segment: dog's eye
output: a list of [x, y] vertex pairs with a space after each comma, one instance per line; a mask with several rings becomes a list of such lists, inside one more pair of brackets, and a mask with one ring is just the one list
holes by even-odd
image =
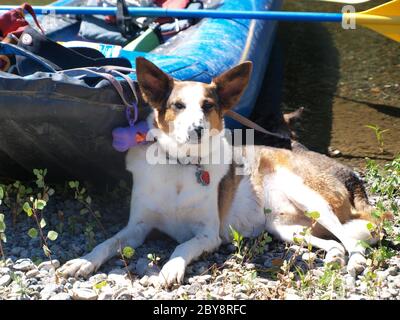
[[187, 107], [183, 104], [178, 102], [179, 103], [174, 103], [174, 108], [178, 109], [179, 110], [185, 109]]
[[204, 102], [203, 107], [202, 107], [204, 111], [208, 112], [209, 111], [213, 108], [214, 108], [214, 104], [213, 104], [209, 102]]

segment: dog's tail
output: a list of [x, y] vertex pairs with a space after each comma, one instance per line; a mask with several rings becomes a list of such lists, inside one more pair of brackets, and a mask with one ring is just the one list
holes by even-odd
[[385, 212], [379, 216], [373, 214], [376, 209], [369, 202], [364, 186], [358, 177], [355, 176], [356, 180], [352, 187], [352, 192], [354, 207], [356, 212], [354, 216], [355, 219], [360, 219], [369, 221], [375, 223], [385, 220], [393, 220], [394, 216], [391, 212]]

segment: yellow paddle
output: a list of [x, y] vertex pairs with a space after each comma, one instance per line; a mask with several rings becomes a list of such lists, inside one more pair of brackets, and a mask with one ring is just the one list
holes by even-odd
[[344, 21], [355, 21], [356, 25], [360, 25], [368, 28], [400, 43], [400, 0], [394, 0], [378, 6], [362, 12], [356, 13], [349, 12], [343, 14]]
[[[326, 22], [342, 22], [342, 26], [350, 25], [362, 25], [388, 37], [400, 43], [400, 0], [394, 0], [384, 4], [362, 12], [329, 13], [311, 12], [266, 11], [248, 11], [226, 10], [200, 10], [178, 9], [153, 8], [139, 7], [128, 7], [129, 15], [136, 16], [167, 17], [198, 18], [213, 18], [236, 19], [254, 19], [284, 21]], [[46, 14], [50, 12], [54, 14], [98, 15], [115, 15], [117, 10], [115, 7], [80, 7], [48, 6], [34, 6], [34, 10], [36, 14]], [[9, 10], [16, 7], [0, 5], [0, 10]]]

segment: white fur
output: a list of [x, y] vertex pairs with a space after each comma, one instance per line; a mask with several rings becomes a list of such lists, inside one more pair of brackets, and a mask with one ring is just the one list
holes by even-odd
[[[61, 272], [65, 275], [76, 275], [87, 276], [94, 271], [126, 245], [137, 247], [142, 244], [147, 234], [153, 229], [157, 229], [167, 234], [180, 243], [160, 272], [159, 280], [166, 285], [183, 282], [186, 266], [204, 252], [215, 250], [220, 244], [222, 239], [228, 242], [230, 238], [229, 229], [230, 225], [246, 236], [258, 236], [264, 229], [285, 241], [293, 242], [293, 236], [303, 230], [303, 225], [288, 225], [280, 219], [282, 211], [286, 215], [295, 214], [299, 211], [317, 211], [321, 214], [318, 222], [339, 239], [343, 246], [337, 241], [320, 239], [310, 235], [308, 240], [312, 245], [327, 250], [327, 261], [344, 261], [344, 250], [350, 252], [349, 272], [354, 273], [364, 266], [363, 248], [359, 246], [356, 239], [361, 235], [361, 231], [354, 232], [355, 227], [361, 230], [362, 222], [353, 222], [343, 226], [326, 201], [320, 194], [306, 186], [300, 177], [285, 168], [275, 168], [274, 172], [265, 176], [263, 184], [263, 198], [256, 197], [250, 178], [246, 175], [241, 181], [235, 194], [231, 208], [222, 226], [220, 224], [218, 208], [218, 187], [221, 180], [228, 172], [229, 164], [206, 164], [203, 168], [209, 172], [211, 179], [209, 186], [200, 185], [196, 179], [196, 165], [167, 164], [150, 164], [147, 157], [149, 149], [156, 145], [165, 151], [171, 146], [178, 149], [185, 145], [181, 139], [190, 129], [192, 125], [204, 121], [203, 116], [195, 112], [199, 107], [198, 102], [202, 94], [200, 88], [194, 87], [193, 91], [185, 91], [182, 97], [187, 103], [188, 112], [192, 112], [193, 118], [189, 117], [189, 113], [183, 113], [176, 121], [174, 134], [161, 133], [156, 143], [136, 147], [129, 150], [126, 159], [127, 169], [132, 172], [134, 184], [132, 192], [130, 216], [128, 225], [113, 237], [95, 247], [93, 251], [84, 257], [70, 261], [62, 267]], [[222, 142], [208, 151], [226, 153], [232, 150], [222, 133], [214, 137]], [[251, 173], [256, 169], [253, 162], [245, 163], [244, 171]], [[150, 115], [148, 124], [152, 125], [154, 119]], [[264, 208], [270, 209], [271, 213], [264, 214]]]

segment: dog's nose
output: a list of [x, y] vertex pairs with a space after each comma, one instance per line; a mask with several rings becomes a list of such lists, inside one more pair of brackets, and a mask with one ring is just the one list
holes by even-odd
[[195, 127], [194, 131], [196, 134], [198, 139], [200, 139], [202, 137], [203, 133], [204, 127], [200, 126], [196, 126], [198, 127]]

